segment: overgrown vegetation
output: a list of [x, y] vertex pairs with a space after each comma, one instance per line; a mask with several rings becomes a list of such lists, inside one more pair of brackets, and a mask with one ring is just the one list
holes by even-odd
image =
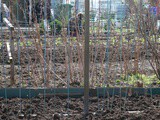
[[148, 76], [149, 75], [142, 74], [136, 73], [138, 74], [132, 74], [125, 76], [127, 75], [121, 75], [119, 79], [116, 79], [116, 84], [120, 85], [123, 84], [121, 85], [125, 84], [126, 87], [132, 86], [135, 87], [149, 87], [153, 85], [155, 85], [160, 86], [160, 80], [157, 79], [156, 75], [152, 75]]
[[[54, 20], [49, 23], [48, 24], [49, 28], [51, 29], [50, 32], [54, 34], [54, 31], [56, 35], [61, 33], [62, 27], [62, 22], [56, 19]], [[44, 22], [43, 20], [40, 24], [40, 33], [43, 34], [44, 34]]]

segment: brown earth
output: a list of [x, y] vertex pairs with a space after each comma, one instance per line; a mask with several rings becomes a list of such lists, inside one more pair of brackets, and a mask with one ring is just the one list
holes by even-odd
[[[38, 98], [26, 99], [15, 98], [13, 99], [5, 99], [1, 98], [0, 101], [0, 119], [3, 120], [28, 120], [26, 119], [35, 120], [80, 120], [84, 119], [83, 112], [83, 97], [81, 98], [68, 98], [70, 99], [54, 97], [50, 98], [46, 98], [36, 97]], [[152, 96], [154, 97], [148, 96], [133, 96], [126, 98], [122, 98], [118, 96], [113, 96], [115, 97], [105, 98], [101, 98], [93, 97], [95, 98], [90, 98], [89, 105], [89, 114], [86, 118], [88, 119], [86, 120], [159, 120], [160, 118], [160, 96]]]

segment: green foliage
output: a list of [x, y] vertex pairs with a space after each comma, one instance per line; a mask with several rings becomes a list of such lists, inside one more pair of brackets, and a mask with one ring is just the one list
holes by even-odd
[[[50, 27], [52, 32], [54, 32], [54, 28], [57, 28], [56, 29], [56, 34], [60, 34], [62, 27], [62, 22], [56, 19], [55, 20], [55, 21], [50, 22]], [[55, 23], [55, 27], [54, 26]]]
[[149, 85], [153, 83], [153, 81], [157, 81], [157, 85], [159, 83], [160, 85], [160, 80], [159, 82], [156, 76], [157, 75], [146, 76], [148, 75], [142, 74], [136, 73], [138, 74], [131, 74], [127, 76], [125, 75], [121, 75], [120, 78], [116, 80], [116, 83], [119, 84], [120, 82], [121, 81], [125, 83], [128, 83], [130, 85], [134, 85], [135, 87], [136, 83], [137, 81], [138, 83], [138, 81], [143, 83], [145, 85]]
[[[107, 23], [104, 25], [104, 28], [105, 30], [108, 30], [108, 27], [111, 30], [115, 26], [113, 25], [114, 21], [112, 19], [110, 19], [110, 22], [108, 22], [108, 20], [107, 20]], [[110, 23], [108, 24], [108, 23]], [[108, 26], [109, 25], [109, 26]]]
[[[50, 22], [49, 25], [51, 29], [51, 32], [53, 32], [54, 33], [54, 31], [56, 32], [56, 34], [60, 34], [62, 28], [62, 22], [56, 19], [53, 21]], [[40, 34], [43, 34], [44, 33], [44, 22], [43, 21], [42, 22], [40, 22]], [[56, 25], [54, 26], [54, 24]], [[55, 29], [55, 30], [54, 30]]]
[[56, 45], [62, 45], [62, 41], [56, 41]]
[[117, 78], [116, 83], [120, 84], [121, 80], [119, 78], [118, 80]]
[[72, 37], [71, 39], [74, 43], [75, 42], [77, 41], [76, 37]]
[[26, 45], [27, 43], [27, 46], [31, 46], [32, 44], [32, 42], [31, 41], [27, 41]]
[[44, 33], [44, 22], [42, 20], [39, 25], [39, 29], [41, 35], [42, 34]]
[[71, 16], [71, 9], [73, 6], [69, 4], [57, 4], [55, 10], [55, 17], [57, 20], [65, 22], [65, 24], [67, 24], [69, 20], [69, 19]]
[[160, 80], [156, 82], [158, 83], [156, 84], [160, 85]]

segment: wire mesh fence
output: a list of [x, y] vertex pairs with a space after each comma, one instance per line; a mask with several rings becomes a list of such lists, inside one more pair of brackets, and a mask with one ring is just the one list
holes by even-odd
[[[84, 97], [72, 98], [72, 96], [83, 96], [84, 91], [80, 89], [84, 87], [84, 69], [85, 27], [87, 25], [85, 19], [85, 1], [81, 0], [70, 0], [66, 1], [48, 0], [6, 0], [2, 0], [0, 10], [1, 15], [0, 44], [0, 80], [1, 94], [4, 93], [4, 98], [1, 99], [1, 119], [30, 119], [84, 119], [83, 113], [84, 105], [83, 107]], [[159, 34], [160, 30], [159, 21], [159, 1], [140, 2], [127, 0], [123, 1], [117, 0], [90, 0], [89, 23], [89, 59], [90, 63], [89, 72], [89, 86], [94, 92], [90, 92], [90, 96], [94, 96], [89, 99], [89, 114], [86, 119], [127, 119], [128, 117], [138, 119], [159, 119], [160, 114], [159, 111], [160, 96], [155, 96], [158, 92], [160, 84], [160, 39]], [[8, 99], [14, 94], [18, 94], [19, 99]], [[36, 94], [36, 90], [42, 93], [35, 98], [31, 98]], [[139, 96], [142, 92], [145, 96]], [[25, 95], [27, 99], [22, 99]]]

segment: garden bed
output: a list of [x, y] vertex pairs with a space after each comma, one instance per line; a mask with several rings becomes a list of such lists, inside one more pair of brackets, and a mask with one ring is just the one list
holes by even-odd
[[[3, 119], [7, 119], [18, 120], [23, 119], [23, 120], [27, 119], [38, 120], [68, 120], [66, 119], [73, 120], [80, 120], [84, 119], [83, 112], [84, 107], [83, 105], [83, 101], [84, 101], [83, 97], [79, 98], [70, 98], [68, 99], [60, 97], [45, 97], [47, 98], [39, 97], [35, 97], [37, 98], [27, 99], [22, 99], [18, 98], [6, 99], [1, 98], [0, 101], [1, 104], [0, 109], [0, 118]], [[126, 98], [126, 97], [115, 96], [106, 98], [103, 98], [91, 97], [89, 101], [89, 115], [87, 115], [88, 120], [127, 120], [159, 120], [160, 118], [160, 96], [157, 95], [157, 96], [150, 97], [152, 96], [131, 96]]]
[[[50, 47], [48, 46], [46, 50], [46, 60], [48, 67], [44, 67], [44, 58], [43, 60], [44, 54], [44, 49], [42, 49], [42, 53], [36, 49], [35, 44], [33, 38], [29, 47], [27, 48], [21, 45], [20, 49], [20, 53], [18, 53], [18, 49], [15, 44], [15, 78], [16, 84], [11, 87], [27, 87], [28, 85], [31, 87], [44, 87], [44, 77], [43, 79], [44, 68], [49, 69], [48, 71], [49, 76], [47, 79], [50, 86], [48, 87], [54, 87], [52, 86], [61, 87], [67, 87], [68, 77], [70, 76], [69, 84], [73, 87], [83, 87], [83, 45], [78, 44], [78, 42], [72, 41], [70, 46], [67, 47], [61, 43], [66, 43], [60, 40], [61, 44], [56, 46], [53, 50], [53, 44], [50, 38], [49, 43]], [[122, 81], [121, 78], [128, 74], [129, 76], [133, 73], [134, 75], [135, 65], [135, 61], [139, 62], [138, 63], [138, 71], [140, 75], [148, 76], [148, 78], [153, 77], [154, 73], [153, 69], [149, 61], [153, 56], [151, 48], [146, 49], [144, 44], [139, 44], [138, 52], [135, 50], [137, 46], [131, 44], [133, 41], [128, 45], [124, 43], [121, 49], [118, 43], [111, 44], [114, 41], [110, 41], [110, 46], [111, 47], [106, 48], [106, 45], [102, 43], [93, 43], [90, 47], [90, 82], [92, 87], [100, 87], [104, 86], [106, 69], [108, 66], [107, 81], [107, 86], [112, 87], [118, 87], [120, 86], [125, 87], [132, 86], [136, 86], [134, 83], [130, 84]], [[0, 66], [1, 71], [0, 74], [1, 74], [0, 79], [1, 77], [0, 87], [4, 88], [5, 87], [9, 87], [10, 81], [10, 61], [9, 61], [6, 47], [3, 49], [1, 49]], [[156, 83], [155, 87], [159, 87], [159, 81], [158, 83], [155, 76], [151, 81], [147, 86], [147, 87], [154, 82]], [[146, 88], [146, 85], [142, 86]], [[70, 66], [70, 71], [68, 70]], [[122, 82], [117, 82], [118, 80]]]

